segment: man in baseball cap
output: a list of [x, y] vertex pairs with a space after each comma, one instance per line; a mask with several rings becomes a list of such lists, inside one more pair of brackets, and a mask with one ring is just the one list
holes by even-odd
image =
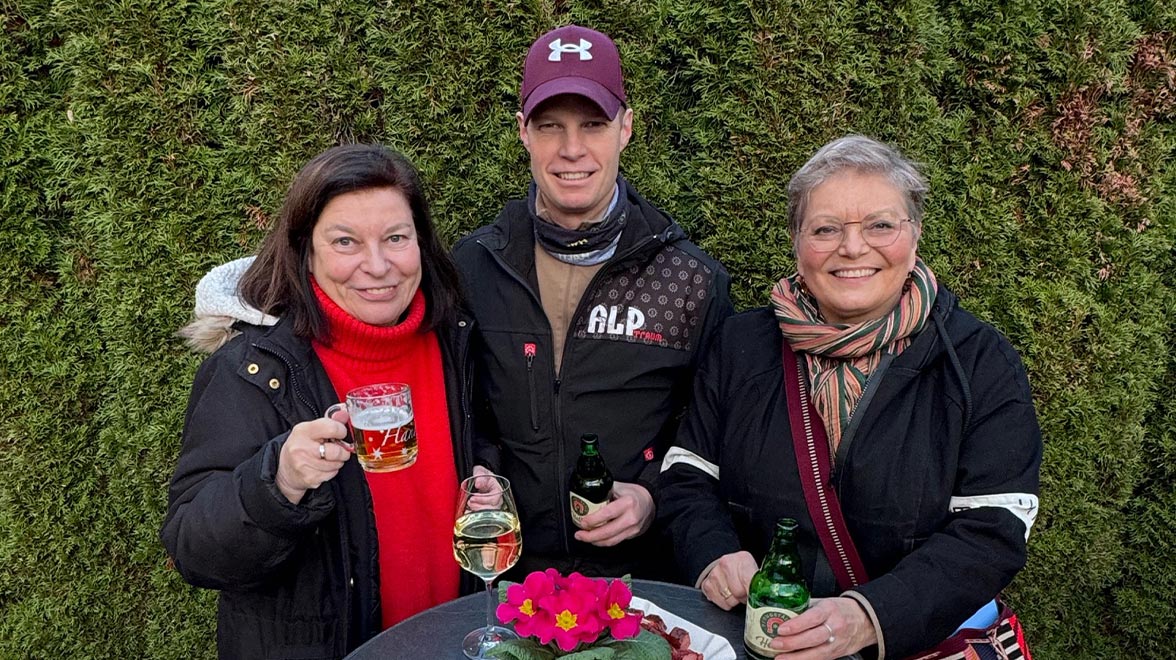
[[[698, 353], [723, 319], [732, 313], [728, 277], [722, 266], [688, 241], [681, 227], [639, 195], [619, 173], [620, 156], [632, 136], [633, 110], [628, 107], [618, 48], [605, 33], [570, 24], [542, 35], [530, 48], [524, 63], [517, 122], [518, 134], [529, 155], [532, 179], [527, 198], [509, 202], [495, 221], [460, 240], [454, 249], [478, 335], [476, 394], [486, 405], [477, 411], [479, 432], [474, 441], [476, 462], [510, 479], [520, 512], [525, 552], [513, 576], [549, 567], [591, 575], [666, 577], [667, 553], [656, 551], [648, 532], [654, 517], [653, 493], [662, 458], [674, 437], [678, 417], [687, 404]], [[609, 500], [585, 515], [571, 516], [570, 480], [584, 433], [597, 434], [599, 450], [615, 481]]]
[[[568, 231], [578, 231], [583, 224], [602, 221], [616, 191], [620, 154], [631, 139], [633, 111], [626, 104], [619, 53], [613, 41], [604, 34], [571, 24], [545, 34], [532, 45], [525, 61], [521, 91], [522, 110], [516, 115], [520, 137], [531, 156], [531, 171], [537, 186], [541, 217]], [[618, 234], [619, 227], [613, 222], [608, 235]]]

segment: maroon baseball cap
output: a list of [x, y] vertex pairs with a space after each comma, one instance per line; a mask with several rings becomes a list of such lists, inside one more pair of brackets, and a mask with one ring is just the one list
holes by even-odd
[[524, 120], [529, 119], [531, 113], [543, 101], [560, 94], [576, 94], [586, 97], [600, 107], [609, 118], [615, 118], [626, 101], [618, 48], [606, 34], [575, 25], [569, 25], [546, 33], [533, 43], [526, 57], [520, 95]]

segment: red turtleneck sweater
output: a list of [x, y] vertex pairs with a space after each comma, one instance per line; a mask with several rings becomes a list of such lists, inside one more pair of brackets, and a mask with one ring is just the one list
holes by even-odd
[[459, 596], [459, 568], [453, 556], [452, 538], [458, 488], [440, 348], [435, 334], [418, 332], [425, 314], [425, 298], [419, 289], [410, 303], [405, 320], [394, 326], [372, 326], [354, 318], [333, 302], [314, 282], [314, 291], [329, 323], [330, 345], [314, 341], [312, 345], [341, 401], [345, 399], [346, 392], [360, 386], [385, 382], [404, 382], [411, 386], [419, 452], [416, 462], [406, 469], [385, 473], [364, 473], [371, 493], [379, 545], [380, 592], [384, 628], [424, 610]]

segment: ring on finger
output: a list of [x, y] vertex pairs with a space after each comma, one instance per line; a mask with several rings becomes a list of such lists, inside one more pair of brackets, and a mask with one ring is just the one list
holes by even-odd
[[326, 460], [326, 456], [325, 443], [320, 443], [318, 447], [318, 451], [320, 459]]
[[725, 588], [723, 588], [720, 592], [724, 599], [727, 599], [732, 597], [732, 593], [729, 589]]
[[835, 637], [832, 629], [827, 622], [821, 624], [827, 629], [829, 633], [829, 637], [827, 638], [826, 643], [831, 644], [835, 642]]

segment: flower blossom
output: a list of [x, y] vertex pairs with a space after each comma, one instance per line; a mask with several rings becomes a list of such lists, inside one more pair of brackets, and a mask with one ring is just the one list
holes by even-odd
[[496, 611], [497, 618], [504, 623], [514, 622], [516, 631], [522, 636], [537, 636], [540, 630], [544, 630], [553, 625], [551, 614], [539, 608], [539, 601], [555, 592], [555, 585], [550, 576], [541, 572], [533, 572], [520, 584], [511, 585], [507, 590], [507, 600], [499, 605]]
[[591, 643], [596, 641], [604, 627], [603, 622], [596, 616], [597, 600], [594, 591], [570, 588], [558, 590], [540, 600], [539, 606], [554, 617], [552, 626], [546, 630], [541, 630], [538, 636], [541, 643], [547, 643], [554, 640], [562, 651], [572, 651], [582, 642]]
[[620, 580], [614, 580], [609, 583], [606, 591], [600, 601], [600, 607], [598, 615], [608, 628], [614, 638], [620, 640], [636, 636], [640, 630], [641, 615], [628, 613], [628, 608], [632, 599], [632, 591]]
[[529, 637], [548, 647], [557, 656], [591, 646], [610, 637], [618, 640], [632, 638], [640, 633], [640, 615], [628, 612], [633, 593], [623, 581], [589, 578], [577, 572], [564, 576], [554, 569], [530, 573], [522, 584], [511, 585], [506, 592], [506, 601], [498, 606], [496, 612], [500, 621], [514, 624], [516, 631], [524, 638]]

